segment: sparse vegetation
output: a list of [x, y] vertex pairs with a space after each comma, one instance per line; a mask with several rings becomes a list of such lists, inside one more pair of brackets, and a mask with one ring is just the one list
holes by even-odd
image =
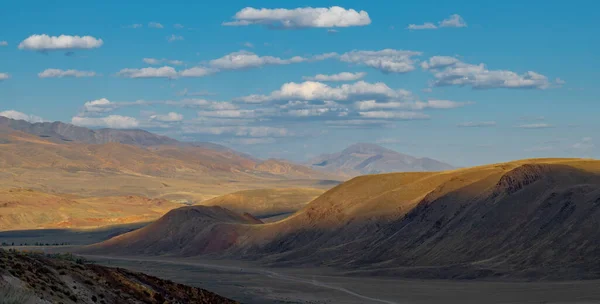
[[33, 293], [23, 288], [18, 288], [13, 286], [9, 284], [0, 282], [0, 304], [31, 304], [35, 298]]

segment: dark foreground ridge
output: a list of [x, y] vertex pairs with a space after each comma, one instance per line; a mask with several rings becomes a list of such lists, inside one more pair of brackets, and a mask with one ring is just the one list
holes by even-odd
[[0, 303], [62, 303], [66, 304], [75, 303], [209, 303], [239, 303], [202, 289], [188, 286], [119, 268], [111, 268], [87, 263], [70, 255], [57, 255], [49, 256], [39, 253], [22, 253], [14, 251], [0, 250]]

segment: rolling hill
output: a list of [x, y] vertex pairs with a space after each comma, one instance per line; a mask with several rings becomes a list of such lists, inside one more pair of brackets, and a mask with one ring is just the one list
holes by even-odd
[[264, 189], [246, 190], [224, 195], [205, 201], [199, 203], [196, 205], [211, 206], [220, 206], [239, 213], [249, 213], [263, 220], [266, 218], [287, 216], [301, 209], [311, 201], [323, 193], [324, 191], [320, 189], [308, 188], [288, 188], [284, 189]]
[[35, 229], [64, 228], [94, 228], [115, 225], [148, 222], [156, 219], [173, 209], [181, 207], [182, 205], [171, 201], [132, 196], [122, 197], [107, 197], [95, 198], [79, 197], [72, 195], [50, 194], [27, 189], [10, 189], [8, 190], [0, 190], [0, 231]]
[[454, 169], [451, 165], [429, 158], [419, 158], [399, 153], [395, 151], [373, 144], [360, 143], [351, 146], [338, 153], [321, 155], [309, 161], [308, 165], [311, 165], [313, 168], [350, 176], [355, 176], [369, 174], [396, 172], [431, 171], [440, 171]]
[[[600, 277], [600, 263], [597, 257], [600, 252], [600, 161], [577, 159], [534, 159], [440, 172], [417, 172], [370, 175], [355, 178], [330, 190], [287, 219], [275, 223], [263, 224], [223, 222], [218, 224], [186, 226], [186, 233], [192, 229], [202, 233], [179, 235], [160, 227], [178, 227], [178, 222], [167, 216], [158, 222], [108, 241], [88, 247], [82, 251], [109, 254], [169, 254], [187, 256], [208, 254], [261, 260], [266, 263], [280, 265], [325, 265], [365, 274], [373, 273], [425, 278], [463, 279], [483, 277], [496, 278], [575, 279]], [[160, 243], [174, 238], [185, 240], [177, 245]], [[184, 211], [177, 209], [169, 213], [176, 214]]]

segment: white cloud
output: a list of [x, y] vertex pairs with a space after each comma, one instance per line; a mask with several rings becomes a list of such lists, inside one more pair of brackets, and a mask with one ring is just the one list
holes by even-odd
[[452, 14], [449, 18], [442, 20], [439, 24], [440, 27], [447, 27], [458, 28], [467, 27], [467, 24], [461, 16], [457, 14]]
[[130, 78], [176, 78], [178, 75], [177, 71], [172, 67], [168, 66], [162, 66], [164, 67], [156, 68], [152, 67], [137, 69], [133, 69], [129, 68], [123, 69], [116, 74], [121, 77]]
[[99, 48], [103, 43], [102, 39], [98, 39], [91, 36], [73, 36], [67, 35], [53, 36], [49, 36], [45, 34], [40, 35], [33, 35], [24, 40], [19, 44], [18, 48], [21, 49], [41, 51], [74, 49], [86, 49]]
[[6, 80], [10, 78], [10, 75], [7, 73], [0, 73], [0, 81]]
[[215, 101], [211, 101], [203, 99], [186, 99], [179, 101], [171, 101], [161, 102], [164, 104], [173, 106], [177, 106], [195, 108], [205, 108], [213, 110], [235, 110], [239, 108], [237, 106], [229, 102]]
[[351, 81], [355, 81], [362, 78], [367, 74], [363, 72], [353, 73], [347, 72], [343, 72], [341, 73], [329, 75], [319, 74], [315, 76], [309, 77], [303, 77], [304, 80], [313, 81], [321, 81], [328, 82], [326, 81], [336, 82]]
[[115, 109], [117, 106], [106, 98], [102, 98], [100, 99], [86, 102], [83, 107], [83, 111], [85, 112], [92, 113], [100, 113], [109, 112]]
[[161, 29], [165, 27], [160, 23], [156, 22], [152, 22], [148, 23], [148, 25], [150, 28], [157, 28]]
[[245, 26], [255, 24], [278, 28], [306, 28], [315, 27], [320, 28], [362, 26], [372, 23], [367, 11], [357, 11], [353, 9], [347, 9], [336, 6], [328, 8], [314, 8], [310, 7], [291, 9], [256, 9], [251, 7], [247, 7], [241, 10], [233, 17], [236, 21], [228, 22], [224, 22], [223, 25], [230, 26]]
[[421, 63], [421, 67], [424, 69], [435, 69], [444, 68], [449, 66], [454, 65], [460, 62], [457, 58], [448, 56], [433, 56], [428, 60]]
[[8, 46], [8, 42], [6, 41], [0, 41], [0, 46]]
[[536, 129], [551, 128], [552, 126], [552, 125], [545, 123], [535, 123], [533, 124], [524, 124], [516, 126], [519, 128], [530, 129]]
[[104, 127], [120, 129], [126, 129], [135, 128], [139, 126], [139, 121], [135, 118], [126, 116], [114, 115], [109, 116], [96, 118], [92, 117], [85, 117], [77, 116], [72, 118], [72, 124], [80, 126], [89, 127]]
[[199, 111], [198, 114], [199, 117], [208, 117], [229, 118], [246, 118], [255, 117], [257, 113], [253, 110], [248, 110], [226, 109], [222, 109], [224, 110], [206, 111]]
[[185, 27], [181, 24], [174, 24], [173, 27], [177, 29], [182, 29]]
[[32, 123], [45, 122], [43, 121], [45, 120], [38, 116], [34, 115], [30, 115], [20, 112], [13, 110], [8, 110], [0, 112], [0, 116], [1, 116], [16, 120], [23, 120]]
[[382, 71], [386, 73], [404, 73], [412, 71], [415, 69], [415, 62], [412, 57], [420, 55], [420, 52], [400, 50], [390, 49], [385, 49], [378, 51], [352, 51], [341, 55], [340, 60], [344, 62], [365, 65]]
[[324, 100], [343, 101], [354, 100], [363, 97], [404, 98], [412, 94], [405, 90], [394, 90], [390, 88], [384, 83], [380, 82], [376, 83], [369, 83], [364, 81], [360, 81], [352, 84], [344, 84], [338, 87], [332, 87], [324, 83], [309, 81], [300, 83], [296, 83], [292, 82], [284, 84], [279, 90], [273, 92], [269, 95], [252, 95], [236, 99], [239, 101], [250, 103], [258, 103], [275, 100]]
[[447, 100], [437, 100], [433, 99], [426, 101], [404, 102], [399, 102], [393, 101], [380, 103], [375, 100], [360, 101], [355, 104], [357, 109], [361, 110], [384, 109], [408, 109], [413, 110], [436, 109], [449, 109], [462, 107], [474, 103], [470, 102], [458, 102]]
[[287, 59], [282, 59], [278, 57], [268, 56], [259, 56], [254, 53], [246, 51], [240, 51], [238, 52], [234, 52], [217, 59], [211, 60], [209, 64], [211, 67], [221, 69], [243, 69], [260, 67], [266, 65], [284, 65], [309, 61], [308, 58], [297, 56]]
[[202, 77], [219, 72], [217, 71], [219, 70], [210, 68], [202, 67], [191, 67], [193, 68], [186, 69], [179, 72], [180, 77]]
[[435, 86], [449, 86], [453, 85], [462, 86], [470, 86], [475, 89], [510, 88], [515, 89], [519, 88], [524, 89], [546, 89], [555, 85], [549, 81], [547, 77], [536, 72], [530, 71], [520, 75], [514, 72], [505, 70], [488, 70], [484, 64], [475, 65], [462, 62], [452, 57], [436, 56], [421, 64], [423, 68], [432, 72], [436, 80], [432, 84]]
[[162, 122], [180, 122], [184, 119], [183, 115], [175, 112], [169, 112], [168, 114], [164, 115], [157, 114], [155, 115], [150, 116], [150, 119]]
[[243, 45], [249, 48], [254, 48], [254, 45], [253, 44], [249, 42], [245, 42]]
[[117, 76], [128, 78], [170, 78], [172, 79], [180, 77], [201, 77], [209, 75], [216, 72], [217, 70], [203, 67], [195, 67], [183, 70], [178, 72], [172, 67], [168, 66], [164, 66], [159, 68], [150, 67], [139, 69], [123, 69], [117, 73]]
[[457, 14], [454, 14], [447, 18], [441, 21], [436, 24], [429, 22], [422, 24], [409, 24], [406, 29], [413, 30], [431, 30], [446, 27], [458, 28], [467, 27], [467, 24], [461, 16]]
[[473, 128], [482, 127], [489, 127], [496, 126], [496, 122], [494, 121], [484, 121], [482, 122], [468, 122], [460, 123], [456, 126], [461, 127]]
[[172, 34], [172, 35], [167, 37], [168, 42], [172, 42], [185, 40], [184, 39], [184, 37], [179, 35]]
[[162, 59], [150, 58], [143, 58], [143, 62], [144, 62], [151, 65], [158, 65], [166, 63], [168, 64], [177, 65], [182, 65], [183, 63], [183, 61], [177, 60]]
[[327, 33], [331, 34], [335, 34], [339, 32], [338, 30], [334, 29], [329, 29], [328, 28]]
[[78, 78], [83, 77], [93, 77], [97, 75], [95, 72], [91, 71], [82, 71], [71, 69], [67, 70], [53, 69], [47, 69], [42, 72], [38, 73], [38, 77], [41, 78], [53, 78], [74, 77]]
[[426, 114], [418, 112], [398, 112], [376, 111], [371, 111], [367, 112], [359, 112], [359, 115], [366, 118], [381, 119], [389, 119], [408, 120], [412, 120], [429, 119], [430, 116]]
[[125, 27], [129, 28], [133, 28], [134, 29], [141, 28], [144, 26], [141, 24], [132, 24]]
[[438, 27], [434, 24], [430, 22], [426, 22], [426, 23], [420, 25], [416, 24], [409, 24], [407, 28], [407, 29], [414, 30], [420, 30], [433, 29], [437, 29]]

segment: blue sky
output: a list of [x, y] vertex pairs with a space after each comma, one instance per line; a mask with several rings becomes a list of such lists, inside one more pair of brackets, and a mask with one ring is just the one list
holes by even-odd
[[509, 1], [481, 4], [477, 1], [422, 1], [411, 3], [392, 1], [230, 1], [208, 5], [200, 1], [104, 1], [100, 2], [62, 1], [60, 5], [43, 1], [13, 1], [0, 4], [0, 71], [0, 114], [35, 121], [65, 121], [89, 127], [141, 128], [180, 139], [218, 142], [260, 157], [286, 158], [301, 161], [319, 154], [337, 151], [355, 142], [375, 142], [404, 153], [435, 158], [460, 166], [534, 157], [599, 157], [600, 151], [597, 135], [600, 123], [596, 116], [600, 112], [598, 80], [600, 41], [596, 17], [597, 5], [591, 1]]

